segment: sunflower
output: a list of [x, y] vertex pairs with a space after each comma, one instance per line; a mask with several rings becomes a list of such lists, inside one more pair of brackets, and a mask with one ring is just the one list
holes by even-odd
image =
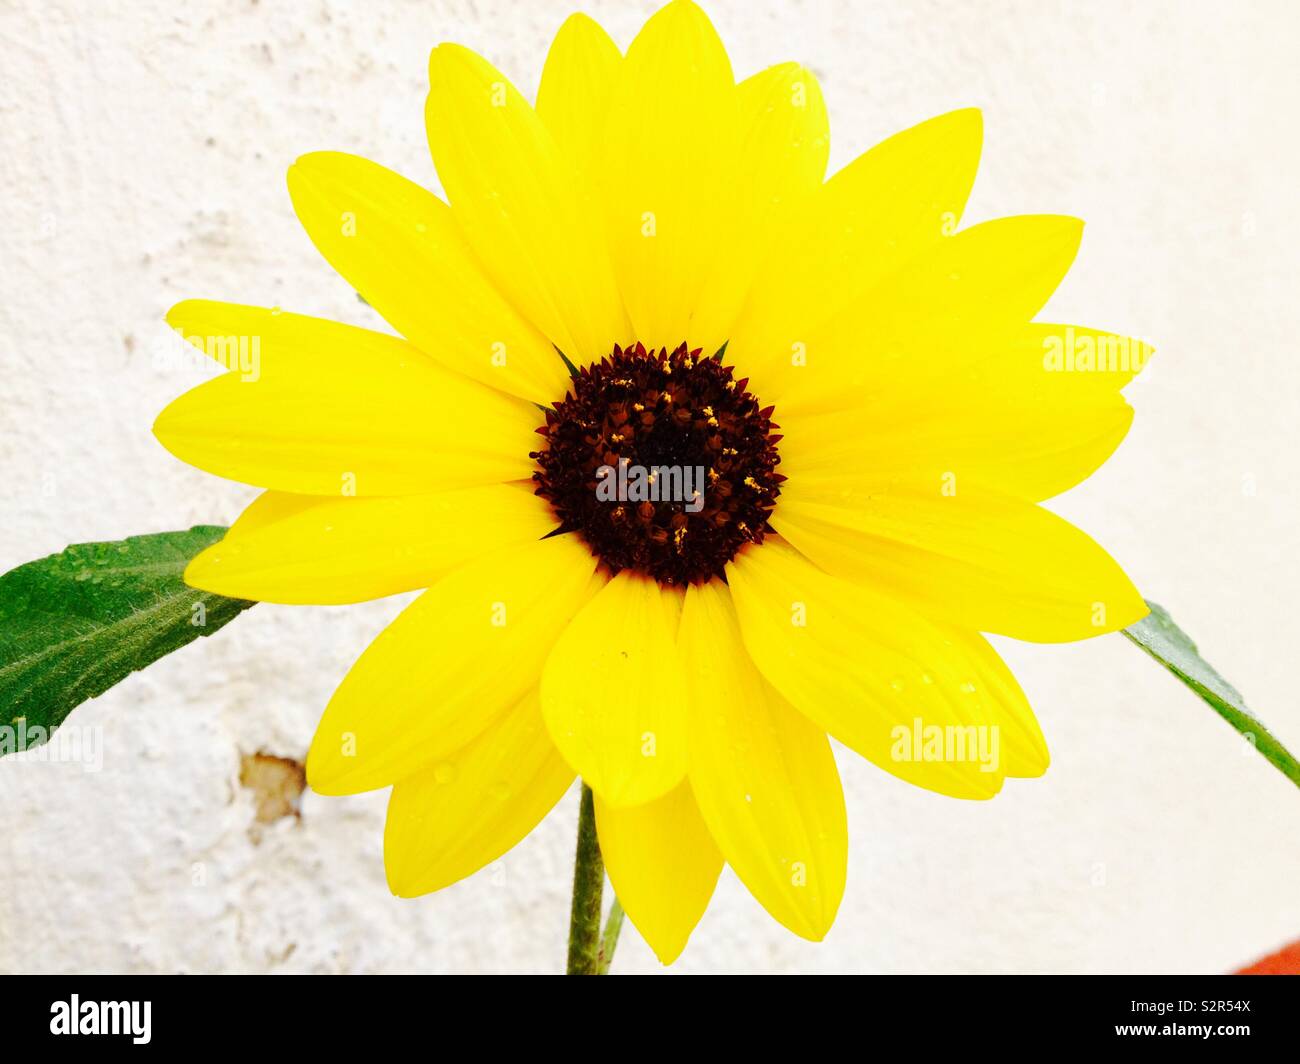
[[[1066, 216], [1016, 216], [958, 229], [981, 149], [981, 116], [973, 108], [942, 115], [891, 137], [826, 180], [829, 121], [815, 77], [802, 65], [780, 64], [739, 82], [707, 16], [689, 0], [673, 0], [650, 19], [624, 54], [590, 18], [570, 17], [550, 48], [534, 107], [488, 62], [456, 44], [433, 49], [425, 120], [445, 199], [366, 159], [326, 151], [301, 157], [287, 175], [294, 209], [319, 251], [399, 335], [259, 308], [196, 300], [175, 306], [168, 323], [210, 353], [255, 344], [258, 372], [227, 372], [175, 400], [154, 427], [167, 449], [205, 471], [267, 489], [185, 573], [191, 586], [225, 595], [286, 604], [339, 604], [425, 589], [364, 651], [327, 705], [307, 758], [309, 785], [332, 796], [392, 787], [384, 843], [388, 884], [398, 896], [424, 895], [468, 876], [521, 841], [579, 777], [595, 791], [599, 844], [623, 907], [665, 964], [680, 955], [727, 862], [766, 910], [794, 933], [817, 941], [831, 926], [846, 883], [847, 813], [828, 735], [903, 781], [957, 798], [990, 799], [1008, 777], [1039, 777], [1049, 765], [1046, 743], [1021, 689], [981, 632], [1046, 643], [1082, 639], [1135, 623], [1148, 609], [1119, 566], [1086, 535], [1037, 504], [1085, 479], [1119, 445], [1133, 414], [1119, 393], [1150, 349], [1095, 329], [1032, 322], [1075, 258], [1082, 223]], [[600, 488], [638, 467], [642, 492], [602, 498]], [[700, 473], [688, 492], [673, 476]]]

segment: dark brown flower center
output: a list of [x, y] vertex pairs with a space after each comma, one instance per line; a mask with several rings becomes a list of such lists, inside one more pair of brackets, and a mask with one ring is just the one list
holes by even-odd
[[674, 351], [652, 352], [637, 344], [578, 371], [565, 398], [546, 411], [546, 423], [538, 430], [547, 444], [531, 456], [537, 461], [536, 492], [552, 504], [563, 531], [577, 531], [614, 574], [624, 569], [640, 570], [666, 585], [684, 585], [723, 576], [725, 566], [745, 543], [761, 543], [784, 476], [774, 472], [779, 460], [771, 406], [760, 409], [758, 401], [717, 357], [702, 358], [683, 344]]

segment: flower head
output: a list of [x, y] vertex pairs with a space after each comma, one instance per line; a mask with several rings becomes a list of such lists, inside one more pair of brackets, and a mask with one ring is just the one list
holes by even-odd
[[599, 835], [610, 875], [629, 915], [665, 962], [680, 954], [726, 862], [779, 922], [813, 940], [829, 930], [845, 886], [847, 817], [828, 734], [904, 781], [958, 798], [991, 798], [1007, 778], [1040, 776], [1049, 764], [1045, 741], [1019, 686], [981, 631], [1052, 643], [1131, 625], [1147, 608], [1119, 567], [1088, 537], [1037, 504], [1086, 478], [1123, 438], [1133, 414], [1119, 393], [1150, 349], [1104, 332], [1032, 321], [1074, 260], [1082, 225], [1072, 218], [1027, 215], [958, 228], [981, 148], [980, 114], [954, 111], [897, 134], [826, 180], [829, 121], [815, 78], [798, 64], [778, 65], [738, 82], [710, 21], [690, 0], [674, 0], [652, 17], [624, 54], [589, 18], [572, 16], [551, 46], [535, 108], [486, 60], [454, 44], [433, 50], [426, 118], [433, 158], [447, 201], [365, 159], [330, 152], [303, 156], [288, 173], [294, 208], [319, 249], [399, 336], [249, 306], [183, 302], [168, 317], [188, 337], [257, 337], [262, 367], [255, 380], [228, 373], [180, 397], [159, 416], [156, 434], [182, 460], [265, 489], [223, 539], [191, 563], [188, 582], [211, 592], [280, 603], [345, 603], [427, 588], [363, 653], [328, 704], [307, 760], [310, 785], [330, 795], [393, 787], [384, 845], [390, 886], [403, 897], [435, 890], [475, 872], [526, 836], [579, 775], [596, 791]]

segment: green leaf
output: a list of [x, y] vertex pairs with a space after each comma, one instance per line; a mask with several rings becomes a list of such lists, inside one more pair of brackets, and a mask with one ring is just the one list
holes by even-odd
[[189, 560], [226, 533], [220, 526], [197, 526], [189, 530], [137, 536], [120, 541], [72, 545], [60, 553], [21, 565], [0, 577], [0, 726], [25, 724], [28, 748], [43, 743], [77, 705], [97, 696], [129, 675], [201, 636], [217, 631], [253, 603], [194, 590], [183, 583], [182, 574]]
[[1173, 621], [1168, 612], [1158, 604], [1148, 601], [1151, 612], [1147, 617], [1124, 631], [1124, 635], [1158, 661], [1234, 727], [1270, 762], [1300, 787], [1300, 763], [1272, 733], [1247, 709], [1239, 692], [1213, 669], [1198, 653], [1195, 644]]

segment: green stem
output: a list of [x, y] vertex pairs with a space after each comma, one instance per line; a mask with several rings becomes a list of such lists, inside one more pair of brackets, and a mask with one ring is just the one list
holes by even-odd
[[582, 788], [576, 848], [567, 967], [567, 975], [601, 975], [601, 952], [600, 931], [604, 870], [595, 823], [593, 791], [584, 783]]

